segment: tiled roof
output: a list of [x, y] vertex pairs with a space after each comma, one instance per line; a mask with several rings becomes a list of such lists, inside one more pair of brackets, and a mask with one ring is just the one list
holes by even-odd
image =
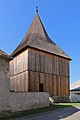
[[12, 57], [11, 57], [6, 53], [0, 49], [0, 56], [6, 59], [12, 59]]
[[70, 89], [71, 90], [78, 88], [80, 88], [80, 80], [77, 81], [71, 84]]
[[78, 88], [71, 89], [71, 91], [80, 91], [80, 87], [76, 87]]
[[80, 80], [77, 81], [71, 84], [71, 86], [70, 90], [80, 89]]
[[12, 56], [14, 56], [24, 49], [28, 47], [31, 47], [36, 48], [41, 50], [46, 51], [50, 53], [58, 55], [64, 57], [68, 59], [70, 59], [70, 57], [62, 50], [50, 39], [44, 27], [38, 14], [36, 14], [27, 32], [24, 38], [20, 44], [18, 46], [13, 52], [11, 55]]

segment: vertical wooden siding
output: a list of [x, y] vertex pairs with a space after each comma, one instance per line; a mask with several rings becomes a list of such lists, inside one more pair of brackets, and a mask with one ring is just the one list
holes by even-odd
[[28, 50], [27, 50], [23, 52], [17, 56], [12, 60], [11, 60], [9, 64], [10, 64], [10, 76], [13, 76], [24, 71], [28, 70]]
[[18, 74], [14, 76], [10, 77], [10, 90], [13, 91], [19, 91], [17, 92], [22, 91], [28, 91], [28, 72], [26, 70], [26, 72], [19, 74]]
[[[44, 91], [45, 91], [49, 92], [51, 96], [54, 95], [58, 96], [65, 95], [69, 95], [69, 60], [66, 59], [61, 57], [50, 54], [40, 51], [33, 49], [29, 49], [29, 59], [28, 57], [29, 63], [29, 81], [30, 91], [39, 91], [39, 84], [42, 83], [43, 83], [44, 87]], [[37, 82], [36, 80], [36, 75], [38, 80]]]
[[44, 90], [45, 91], [49, 92], [51, 96], [58, 96], [69, 95], [69, 60], [68, 60], [64, 58], [47, 53], [38, 50], [32, 49], [28, 49], [19, 55], [15, 57], [11, 62], [10, 60], [10, 70], [11, 74], [10, 81], [10, 90], [21, 91], [25, 91], [38, 92], [39, 90], [39, 84], [43, 84]]
[[10, 67], [10, 90], [13, 91], [28, 91], [28, 70], [27, 72], [28, 68], [28, 50], [27, 50], [23, 52], [17, 56], [12, 60], [11, 60], [9, 64], [11, 65], [9, 65]]

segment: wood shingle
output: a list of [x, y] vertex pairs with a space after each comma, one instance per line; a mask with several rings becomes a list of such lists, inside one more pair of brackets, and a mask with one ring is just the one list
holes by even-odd
[[50, 39], [44, 27], [38, 14], [39, 13], [37, 13], [34, 18], [26, 34], [24, 38], [20, 44], [18, 46], [13, 52], [13, 53], [10, 55], [15, 56], [26, 48], [29, 47], [36, 48], [40, 50], [44, 50], [43, 51], [51, 53], [56, 55], [61, 56], [65, 58], [70, 59], [70, 57], [62, 50]]

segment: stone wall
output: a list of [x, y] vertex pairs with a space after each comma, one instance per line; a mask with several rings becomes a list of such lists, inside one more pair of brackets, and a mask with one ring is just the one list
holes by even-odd
[[55, 102], [59, 102], [57, 103], [62, 102], [70, 102], [69, 96], [54, 96], [52, 97], [54, 101]]
[[9, 100], [9, 105], [11, 109], [11, 111], [14, 111], [12, 112], [17, 111], [24, 110], [36, 108], [45, 107], [49, 105], [49, 94], [45, 92], [40, 92], [42, 93], [38, 92], [33, 93], [27, 92], [29, 93], [12, 93]]
[[13, 111], [11, 112], [17, 111], [29, 109], [35, 108], [44, 107], [49, 105], [49, 94], [45, 92], [35, 92], [37, 93], [33, 92], [34, 93], [26, 92], [10, 92], [10, 84], [9, 69], [9, 61], [0, 57], [0, 112], [5, 111]]
[[0, 59], [0, 110], [6, 109], [7, 108], [8, 110], [9, 106], [9, 103], [8, 105], [9, 99], [9, 93], [10, 95], [9, 88], [9, 77], [8, 73], [9, 69], [9, 61], [5, 59], [4, 60], [1, 56]]
[[70, 102], [80, 102], [80, 91], [70, 91]]
[[49, 106], [49, 94], [45, 92], [38, 93], [40, 92], [32, 93], [29, 92], [25, 93], [18, 93], [14, 92], [16, 93], [10, 93], [6, 95], [9, 97], [5, 97], [3, 94], [0, 100], [0, 112], [5, 111], [9, 111], [13, 112], [17, 111], [26, 110], [38, 108], [43, 107]]

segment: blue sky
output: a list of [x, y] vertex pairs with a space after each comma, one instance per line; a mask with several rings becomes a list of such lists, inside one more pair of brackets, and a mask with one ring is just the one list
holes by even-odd
[[39, 15], [45, 27], [48, 34], [53, 41], [69, 55], [72, 59], [71, 63], [70, 64], [70, 74], [71, 78], [70, 79], [71, 83], [77, 80], [80, 80], [80, 39], [80, 0], [0, 0], [0, 48], [9, 54], [12, 52], [21, 41], [23, 38], [35, 14], [35, 7], [38, 6], [39, 10]]

